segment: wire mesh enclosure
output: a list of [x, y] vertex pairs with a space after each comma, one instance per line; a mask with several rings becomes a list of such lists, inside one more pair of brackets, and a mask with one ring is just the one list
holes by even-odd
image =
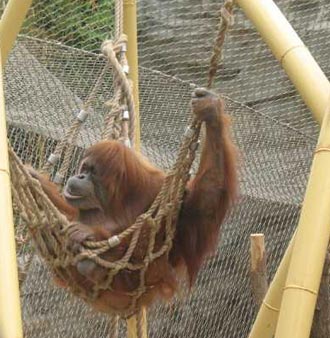
[[[234, 25], [228, 35], [215, 89], [226, 97], [227, 110], [232, 120], [232, 133], [240, 152], [240, 200], [223, 225], [218, 250], [205, 266], [190, 294], [179, 294], [171, 304], [155, 304], [149, 314], [149, 337], [218, 337], [239, 338], [247, 337], [256, 314], [249, 277], [249, 234], [259, 232], [265, 233], [269, 279], [273, 276], [297, 223], [319, 129], [294, 88], [249, 21], [237, 8]], [[103, 40], [112, 36], [114, 27], [114, 4], [112, 0], [95, 1], [65, 0], [48, 1], [36, 0], [31, 10], [5, 69], [5, 92], [9, 139], [14, 149], [24, 162], [33, 164], [36, 168], [41, 167], [76, 115], [104, 67], [104, 59], [99, 57], [99, 47]], [[205, 85], [209, 60], [218, 23], [221, 1], [163, 0], [138, 0], [138, 23], [141, 131], [142, 152], [158, 166], [168, 170], [173, 163], [189, 117], [192, 87]], [[25, 338], [53, 337], [98, 337], [109, 337], [109, 317], [95, 313], [84, 303], [67, 292], [54, 286], [46, 266], [34, 253], [24, 226], [17, 214], [16, 221], [16, 234]], [[330, 75], [329, 55], [330, 51], [330, 3], [325, 0], [276, 0], [278, 5], [312, 53], [326, 75]], [[99, 140], [105, 112], [104, 103], [114, 93], [110, 69], [96, 94], [89, 119], [76, 140], [68, 176], [75, 172], [84, 149]], [[124, 331], [122, 326], [119, 334], [124, 338]]]

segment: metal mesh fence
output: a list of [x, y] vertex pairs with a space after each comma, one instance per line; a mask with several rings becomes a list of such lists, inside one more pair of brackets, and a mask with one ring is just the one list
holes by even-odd
[[[316, 143], [318, 127], [287, 78], [249, 21], [237, 9], [235, 24], [229, 35], [215, 88], [226, 96], [228, 111], [232, 118], [233, 135], [241, 153], [240, 180], [241, 199], [223, 226], [218, 251], [201, 272], [196, 285], [189, 296], [179, 296], [172, 304], [156, 304], [149, 314], [149, 337], [214, 337], [239, 338], [247, 337], [256, 312], [252, 297], [249, 274], [249, 234], [257, 232], [265, 233], [268, 258], [269, 279], [273, 276], [297, 222], [310, 167], [312, 153]], [[9, 138], [16, 151], [24, 161], [40, 167], [66, 130], [93, 86], [105, 63], [98, 55], [98, 47], [104, 38], [110, 37], [113, 29], [113, 2], [108, 0], [101, 1], [57, 0], [52, 2], [36, 1], [7, 64], [5, 76], [5, 90]], [[189, 102], [192, 86], [205, 84], [209, 59], [219, 17], [220, 1], [166, 0], [138, 0], [138, 15], [142, 151], [155, 163], [166, 170], [171, 167], [189, 116]], [[24, 263], [32, 251], [26, 243], [26, 234], [17, 216], [17, 237], [19, 260], [22, 275], [27, 275], [21, 289], [25, 337], [30, 338], [108, 337], [108, 316], [95, 313], [68, 293], [53, 286], [46, 266], [35, 256], [28, 267]], [[328, 58], [330, 51], [330, 3], [325, 0], [278, 0], [277, 3], [326, 73], [330, 73]], [[112, 79], [109, 71], [97, 93], [91, 116], [77, 140], [70, 173], [74, 172], [83, 149], [99, 139], [104, 111], [103, 103], [112, 96]], [[119, 335], [124, 337], [123, 323]]]

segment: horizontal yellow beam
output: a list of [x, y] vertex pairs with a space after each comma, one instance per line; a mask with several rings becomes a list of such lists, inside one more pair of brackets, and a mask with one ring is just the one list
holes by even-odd
[[272, 0], [236, 0], [236, 3], [242, 8], [246, 15], [252, 22], [277, 59], [281, 64], [303, 99], [314, 115], [315, 119], [321, 123], [326, 107], [330, 88], [330, 83], [317, 63], [311, 54], [297, 34], [276, 5]]
[[0, 280], [0, 338], [19, 338], [23, 337], [22, 332], [22, 326], [20, 309], [19, 288], [16, 257], [15, 239], [12, 208], [11, 188], [9, 172], [8, 147], [7, 144], [6, 117], [4, 103], [3, 82], [3, 78], [1, 62], [1, 53], [0, 56], [0, 190]]
[[0, 42], [2, 62], [4, 67], [7, 60], [9, 54], [15, 42], [17, 36], [20, 30], [25, 18], [28, 11], [32, 4], [32, 0], [9, 0], [1, 18], [0, 25]]

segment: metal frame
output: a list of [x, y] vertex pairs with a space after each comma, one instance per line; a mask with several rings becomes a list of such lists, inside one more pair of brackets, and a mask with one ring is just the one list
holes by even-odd
[[0, 22], [0, 185], [1, 189], [0, 198], [0, 218], [1, 222], [0, 231], [0, 338], [19, 338], [23, 337], [18, 278], [15, 242], [15, 235], [13, 219], [11, 191], [9, 168], [5, 107], [4, 103], [3, 80], [2, 70], [7, 60], [8, 55], [14, 44], [28, 10], [32, 4], [32, 0], [10, 0], [5, 9]]

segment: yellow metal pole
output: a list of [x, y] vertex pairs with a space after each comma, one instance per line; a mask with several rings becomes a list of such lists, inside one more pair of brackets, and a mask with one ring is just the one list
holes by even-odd
[[128, 46], [127, 55], [128, 63], [130, 68], [129, 77], [133, 83], [133, 93], [135, 104], [135, 110], [136, 114], [135, 121], [135, 147], [138, 151], [140, 148], [140, 129], [139, 106], [139, 86], [138, 63], [138, 55], [137, 32], [137, 11], [136, 0], [124, 0], [123, 4], [124, 8], [124, 27], [123, 29], [128, 38]]
[[32, 0], [9, 0], [0, 21], [0, 186], [1, 190], [0, 195], [0, 296], [0, 338], [19, 338], [23, 337], [20, 307], [19, 288], [16, 257], [15, 238], [12, 209], [12, 201], [11, 197], [9, 167], [7, 140], [5, 106], [4, 107], [3, 77], [2, 70], [7, 60], [10, 51], [13, 46], [28, 10], [32, 4]]
[[[123, 0], [124, 20], [124, 25], [123, 29], [128, 38], [127, 58], [130, 69], [129, 76], [133, 83], [133, 93], [135, 105], [135, 110], [136, 114], [135, 119], [135, 149], [140, 151], [140, 131], [139, 98], [139, 85], [138, 62], [138, 55], [137, 32], [137, 7], [136, 0]], [[137, 331], [137, 316], [133, 316], [133, 317], [127, 320], [127, 338], [135, 338], [138, 336]], [[144, 308], [142, 311], [142, 322], [143, 338], [147, 338], [147, 318], [146, 311]]]
[[31, 6], [33, 0], [9, 0], [0, 21], [0, 36], [1, 54], [3, 67], [7, 60], [9, 54], [15, 42], [17, 36], [28, 11]]
[[318, 144], [314, 159], [299, 223], [293, 249], [287, 278], [283, 293], [283, 297], [275, 337], [278, 338], [309, 338], [322, 271], [330, 235], [330, 177], [329, 173], [330, 161], [330, 92], [329, 94], [328, 108], [323, 120]]
[[307, 105], [313, 113], [317, 121], [321, 122], [327, 105], [328, 95], [330, 89], [330, 85], [328, 80], [310, 53], [284, 16], [272, 0], [236, 0], [236, 2], [243, 10], [247, 16], [252, 22], [270, 48], [277, 59], [281, 64], [298, 91]]
[[0, 338], [19, 338], [23, 337], [22, 332], [22, 326], [20, 308], [19, 288], [17, 268], [14, 229], [12, 209], [12, 201], [11, 197], [8, 152], [7, 144], [6, 119], [4, 103], [3, 82], [2, 66], [0, 53], [0, 189], [1, 187], [0, 196]]
[[254, 324], [249, 336], [249, 338], [273, 338], [275, 331], [282, 299], [283, 290], [285, 283], [287, 277], [288, 269], [290, 262], [293, 245], [293, 241], [292, 239], [286, 251], [270, 286], [261, 306]]
[[[137, 324], [138, 316], [134, 316], [127, 320], [127, 338], [136, 338], [138, 337], [137, 328]], [[147, 332], [147, 318], [145, 309], [143, 309], [142, 312], [142, 336], [143, 338], [147, 338], [148, 337]]]

